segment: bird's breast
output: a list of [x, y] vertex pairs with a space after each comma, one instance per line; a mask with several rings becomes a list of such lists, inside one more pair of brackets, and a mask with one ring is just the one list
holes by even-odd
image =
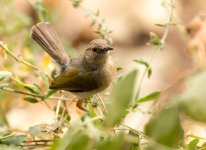
[[97, 70], [97, 74], [96, 78], [97, 77], [96, 81], [98, 86], [98, 90], [101, 91], [105, 89], [109, 86], [113, 79], [115, 75], [115, 68], [112, 61], [108, 60], [105, 64], [105, 65], [101, 67]]

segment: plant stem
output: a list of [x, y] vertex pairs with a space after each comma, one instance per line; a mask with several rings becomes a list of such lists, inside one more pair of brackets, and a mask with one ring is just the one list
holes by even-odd
[[[26, 95], [38, 98], [43, 99], [45, 99], [45, 96], [35, 94], [19, 91], [11, 88], [3, 87], [5, 86], [0, 86], [0, 90], [8, 92], [16, 93], [19, 94]], [[48, 97], [47, 99], [51, 99], [55, 100], [56, 98], [56, 100], [69, 101], [68, 98], [54, 97], [50, 96], [52, 97]]]
[[187, 136], [194, 138], [201, 139], [202, 140], [206, 140], [206, 138], [201, 137], [191, 134], [190, 134]]
[[107, 113], [107, 110], [103, 100], [99, 94], [97, 92], [97, 95], [99, 98], [105, 112]]
[[61, 115], [59, 128], [59, 132], [60, 132], [63, 124], [63, 120], [66, 112], [67, 112], [67, 108], [73, 103], [75, 99], [74, 99], [68, 103], [64, 109]]
[[0, 41], [0, 49], [1, 47], [4, 51], [5, 50], [6, 53], [16, 60], [16, 61], [21, 63], [34, 69], [40, 71], [38, 67], [33, 65], [33, 64], [30, 63], [24, 60], [17, 56], [9, 49], [8, 48], [6, 44], [2, 44], [4, 43]]
[[130, 127], [129, 126], [122, 123], [119, 125], [121, 125], [127, 128], [127, 129], [136, 133], [139, 135], [141, 135], [147, 139], [151, 139], [149, 137], [145, 135], [146, 134], [140, 131], [137, 131], [137, 130]]
[[56, 117], [55, 117], [58, 122], [59, 110], [60, 112], [61, 102], [63, 101], [59, 100], [58, 99], [58, 103], [56, 109]]
[[[165, 25], [165, 29], [163, 35], [161, 39], [161, 43], [157, 48], [155, 51], [155, 52], [152, 56], [148, 64], [150, 65], [148, 66], [150, 66], [158, 54], [164, 49], [166, 40], [168, 36], [169, 29], [172, 25], [173, 21], [173, 14], [174, 8], [174, 4], [173, 0], [170, 0], [170, 6], [171, 10], [170, 11], [169, 22]], [[142, 88], [143, 82], [145, 78], [149, 68], [148, 67], [146, 68], [145, 69], [141, 78], [139, 84], [135, 97], [135, 101], [139, 100], [138, 99]]]
[[[104, 19], [101, 19], [99, 16], [99, 12], [97, 11], [96, 13], [88, 9], [87, 9], [81, 5], [79, 5], [79, 9], [80, 7], [85, 14], [85, 16], [89, 16], [90, 17], [92, 21], [92, 25], [96, 24], [98, 26], [98, 30], [97, 28], [96, 33], [98, 34], [110, 44], [112, 44], [112, 40], [109, 35], [111, 32], [107, 27]], [[105, 31], [103, 32], [97, 32], [99, 31]]]
[[[1, 48], [9, 55], [15, 60], [18, 62], [19, 62], [37, 71], [42, 72], [44, 71], [41, 70], [36, 66], [32, 64], [27, 61], [23, 60], [21, 57], [17, 56], [9, 49], [8, 48], [6, 44], [4, 44], [1, 40], [0, 43], [0, 48]], [[49, 77], [50, 76], [44, 73], [48, 78], [48, 79], [52, 79]]]

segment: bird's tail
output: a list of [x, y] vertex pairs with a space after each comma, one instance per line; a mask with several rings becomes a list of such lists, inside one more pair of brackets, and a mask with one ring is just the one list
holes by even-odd
[[50, 23], [46, 22], [47, 23], [42, 22], [37, 24], [32, 27], [31, 36], [51, 57], [62, 67], [62, 69], [68, 65], [69, 63], [69, 58], [64, 49], [55, 30]]

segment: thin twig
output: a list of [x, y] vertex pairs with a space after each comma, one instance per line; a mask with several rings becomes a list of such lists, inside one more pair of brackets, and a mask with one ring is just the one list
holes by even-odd
[[17, 56], [8, 48], [6, 44], [4, 44], [1, 40], [0, 42], [0, 48], [1, 48], [9, 55], [15, 60], [18, 62], [19, 62], [37, 71], [42, 72], [46, 75], [48, 79], [52, 79], [48, 76], [50, 75], [48, 75], [41, 70], [36, 66], [32, 64], [27, 61], [22, 59], [22, 57]]
[[[20, 91], [10, 88], [5, 87], [0, 85], [0, 90], [8, 92], [16, 93], [19, 94], [26, 95], [38, 98], [43, 99], [45, 99], [45, 96], [43, 96], [35, 94], [24, 92]], [[68, 98], [54, 97], [55, 96], [51, 97], [53, 96], [49, 97], [46, 99], [60, 100], [65, 101], [69, 101]]]
[[98, 24], [98, 29], [96, 31], [97, 35], [98, 34], [110, 44], [112, 44], [112, 40], [109, 35], [112, 31], [109, 30], [106, 25], [105, 20], [100, 18], [99, 15], [99, 11], [96, 12], [96, 13], [86, 8], [80, 4], [78, 7], [82, 9], [82, 10], [85, 14], [85, 16], [89, 16], [90, 17], [92, 21], [92, 25], [96, 24], [97, 26]]
[[[170, 28], [173, 24], [173, 18], [174, 4], [173, 0], [170, 0], [170, 9], [171, 7], [169, 21], [165, 26], [165, 29], [163, 35], [161, 39], [161, 43], [158, 48], [157, 48], [155, 52], [152, 56], [148, 64], [150, 65], [148, 66], [150, 66], [159, 53], [162, 51], [165, 45], [167, 37], [168, 37], [168, 33]], [[141, 78], [139, 84], [136, 94], [135, 99], [135, 101], [138, 99], [142, 88], [143, 82], [145, 78], [149, 68], [148, 67], [146, 68], [145, 69]]]
[[107, 110], [103, 100], [99, 94], [97, 92], [97, 96], [98, 96], [103, 107], [105, 112], [107, 113]]
[[4, 51], [18, 62], [19, 62], [34, 69], [38, 71], [40, 71], [38, 67], [24, 60], [17, 56], [9, 49], [8, 48], [6, 44], [2, 44], [4, 43], [1, 41], [0, 42], [0, 46]]
[[63, 123], [63, 120], [66, 110], [67, 112], [67, 108], [71, 105], [72, 101], [73, 103], [74, 101], [76, 98], [74, 99], [70, 102], [69, 102], [63, 111], [60, 119], [59, 131], [60, 131]]
[[140, 131], [136, 131], [138, 130], [131, 128], [133, 127], [129, 127], [129, 126], [122, 123], [119, 125], [121, 125], [136, 133], [139, 135], [141, 135], [145, 137], [147, 139], [151, 139], [149, 137], [145, 135], [146, 134]]
[[56, 110], [56, 117], [55, 117], [58, 122], [58, 117], [61, 105], [61, 102], [63, 101], [59, 100], [58, 101], [58, 102]]
[[44, 141], [44, 143], [49, 142], [53, 142], [53, 140], [37, 140], [33, 141], [25, 141], [22, 143], [35, 143], [38, 142], [36, 143], [41, 142], [43, 143]]
[[200, 137], [192, 134], [188, 134], [190, 135], [186, 135], [193, 138], [201, 139], [202, 140], [206, 140], [206, 138]]

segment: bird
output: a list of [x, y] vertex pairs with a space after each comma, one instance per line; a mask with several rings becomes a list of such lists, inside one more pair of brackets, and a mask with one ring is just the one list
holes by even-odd
[[67, 91], [72, 93], [78, 97], [77, 107], [87, 112], [87, 108], [83, 107], [83, 100], [84, 100], [93, 95], [103, 91], [110, 85], [114, 78], [115, 74], [115, 69], [113, 61], [110, 52], [113, 48], [103, 39], [95, 39], [90, 42], [86, 47], [83, 55], [76, 58], [70, 58], [67, 54], [63, 47], [57, 34], [54, 28], [50, 22], [41, 22], [34, 25], [31, 30], [31, 38], [39, 44], [56, 62], [60, 67], [60, 72], [58, 76], [54, 78], [49, 87], [50, 89], [63, 90]]

